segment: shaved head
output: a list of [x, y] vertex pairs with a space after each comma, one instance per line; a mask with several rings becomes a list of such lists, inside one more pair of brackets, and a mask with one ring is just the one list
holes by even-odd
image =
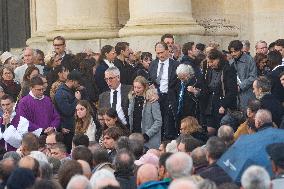
[[156, 167], [154, 165], [150, 164], [145, 164], [140, 167], [139, 168], [137, 172], [137, 186], [138, 186], [146, 182], [151, 181], [158, 181], [158, 171]]

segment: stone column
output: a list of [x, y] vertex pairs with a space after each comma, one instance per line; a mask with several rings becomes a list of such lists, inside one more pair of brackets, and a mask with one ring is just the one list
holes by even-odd
[[56, 19], [56, 1], [54, 0], [30, 0], [30, 9], [31, 29], [31, 37], [27, 42], [28, 45], [33, 43], [42, 42], [46, 42], [46, 38], [45, 38], [47, 33], [55, 29], [57, 20]]
[[63, 35], [66, 39], [81, 40], [118, 37], [118, 32], [119, 28], [118, 23], [117, 0], [60, 0], [56, 0], [57, 8], [57, 25], [56, 30], [50, 32], [47, 37], [49, 41], [54, 37], [58, 35]]
[[[239, 7], [243, 5], [242, 2], [237, 1], [236, 0], [234, 6], [231, 4], [235, 2], [227, 3], [227, 0], [192, 0], [193, 11], [193, 15], [196, 19], [199, 24], [205, 28], [205, 35], [222, 36], [237, 36], [238, 34], [238, 27], [232, 24], [230, 19], [227, 18], [229, 17], [227, 14], [228, 10], [227, 4], [233, 8], [231, 9], [235, 9], [237, 10], [233, 10], [228, 14], [233, 14], [233, 11], [237, 11], [241, 10], [243, 12], [245, 11]], [[239, 5], [237, 6], [235, 4]]]
[[204, 34], [204, 28], [198, 25], [193, 19], [192, 14], [191, 0], [129, 0], [129, 6], [130, 18], [125, 27], [120, 30], [119, 33], [120, 37], [134, 36], [157, 35], [168, 33], [176, 34], [180, 35], [185, 34]]

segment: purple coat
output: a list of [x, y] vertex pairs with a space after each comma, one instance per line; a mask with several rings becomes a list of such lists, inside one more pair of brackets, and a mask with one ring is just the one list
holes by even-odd
[[33, 131], [39, 128], [43, 128], [43, 130], [49, 127], [53, 127], [57, 128], [60, 124], [60, 117], [53, 104], [50, 98], [45, 96], [42, 100], [34, 99], [31, 95], [27, 95], [20, 100], [16, 111], [18, 116], [21, 116], [25, 118], [29, 121], [29, 131]]

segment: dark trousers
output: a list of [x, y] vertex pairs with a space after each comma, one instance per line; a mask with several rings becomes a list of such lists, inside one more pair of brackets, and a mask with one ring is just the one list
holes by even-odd
[[162, 140], [173, 140], [177, 138], [178, 134], [178, 130], [176, 126], [175, 118], [174, 109], [170, 104], [169, 102], [169, 98], [168, 94], [161, 93], [159, 96], [160, 97], [159, 99], [160, 107], [162, 118], [162, 123], [163, 121], [161, 133], [162, 133]]

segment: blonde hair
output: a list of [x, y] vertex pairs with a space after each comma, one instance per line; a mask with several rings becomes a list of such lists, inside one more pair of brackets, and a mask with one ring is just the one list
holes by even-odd
[[181, 120], [181, 124], [185, 124], [186, 127], [188, 132], [187, 134], [191, 134], [198, 131], [202, 131], [200, 130], [202, 129], [197, 120], [197, 119], [191, 116], [188, 116]]

